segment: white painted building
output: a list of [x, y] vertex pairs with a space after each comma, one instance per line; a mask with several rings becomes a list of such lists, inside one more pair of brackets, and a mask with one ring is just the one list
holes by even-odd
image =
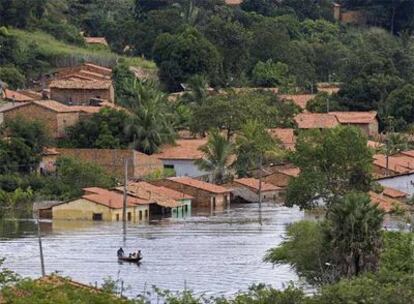
[[162, 148], [161, 152], [153, 155], [155, 157], [161, 160], [163, 164], [165, 169], [173, 169], [177, 177], [187, 176], [190, 177], [197, 177], [209, 174], [208, 173], [199, 169], [195, 162], [197, 160], [203, 158], [203, 152], [199, 150], [200, 147], [207, 143], [207, 139], [182, 139], [176, 141], [176, 145], [166, 146]]
[[389, 177], [385, 177], [378, 179], [377, 178], [377, 182], [383, 186], [393, 188], [403, 192], [407, 193], [409, 198], [411, 198], [414, 194], [414, 173], [406, 173], [408, 174], [403, 174], [396, 176]]

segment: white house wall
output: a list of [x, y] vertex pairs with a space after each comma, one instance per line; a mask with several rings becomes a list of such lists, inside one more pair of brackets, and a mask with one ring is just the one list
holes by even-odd
[[177, 177], [185, 176], [192, 177], [197, 177], [202, 176], [208, 174], [207, 172], [199, 170], [197, 166], [195, 165], [193, 161], [189, 160], [162, 160], [164, 166], [169, 164], [169, 166], [173, 165]]
[[398, 190], [409, 194], [410, 197], [414, 195], [414, 174], [409, 174], [411, 175], [405, 175], [393, 177], [385, 178], [378, 180], [379, 183], [383, 186], [394, 188]]

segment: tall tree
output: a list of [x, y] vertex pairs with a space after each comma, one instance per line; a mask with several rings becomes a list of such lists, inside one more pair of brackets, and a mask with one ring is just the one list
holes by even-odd
[[296, 145], [296, 150], [292, 157], [293, 163], [300, 168], [300, 175], [296, 178], [292, 179], [288, 186], [287, 193], [286, 204], [290, 206], [297, 205], [303, 208], [309, 208], [322, 201], [329, 210], [332, 203], [350, 191], [360, 191], [364, 192], [369, 190], [371, 181], [371, 177], [372, 155], [370, 150], [367, 146], [367, 139], [358, 128], [340, 126], [332, 129], [316, 130], [308, 131], [299, 135]]
[[377, 270], [381, 251], [381, 232], [383, 220], [383, 211], [376, 205], [372, 204], [368, 195], [363, 193], [349, 193], [345, 197], [334, 204], [327, 216], [326, 222], [327, 228], [325, 228], [327, 240], [333, 250], [332, 255], [334, 264], [341, 276], [348, 277], [357, 276], [364, 272]]

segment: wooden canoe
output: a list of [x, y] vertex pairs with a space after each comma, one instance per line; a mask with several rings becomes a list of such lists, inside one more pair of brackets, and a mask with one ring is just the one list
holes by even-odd
[[129, 262], [133, 263], [137, 263], [141, 261], [142, 260], [142, 256], [138, 257], [134, 257], [122, 256], [123, 257], [118, 257], [118, 260], [121, 261]]

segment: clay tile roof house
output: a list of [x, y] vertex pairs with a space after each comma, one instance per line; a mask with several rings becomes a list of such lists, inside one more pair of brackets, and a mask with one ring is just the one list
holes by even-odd
[[[109, 221], [118, 221], [122, 220], [123, 194], [116, 191], [112, 191], [101, 188], [93, 187], [93, 188], [84, 188], [85, 194], [79, 199], [52, 206], [52, 218], [62, 220], [78, 220]], [[127, 220], [133, 222], [140, 222], [149, 218], [149, 205], [153, 203], [150, 200], [127, 196]]]
[[[267, 183], [271, 184], [283, 189], [286, 188], [289, 182], [292, 178], [297, 177], [300, 173], [300, 169], [290, 164], [283, 165], [278, 165], [262, 169], [262, 180]], [[261, 173], [257, 170], [252, 173], [254, 177], [258, 178]]]
[[[193, 198], [192, 196], [172, 189], [161, 186], [157, 186], [146, 182], [141, 181], [128, 184], [127, 189], [129, 195], [149, 200], [155, 202], [156, 204], [150, 206], [150, 212], [151, 216], [155, 214], [163, 215], [170, 214], [174, 217], [180, 217], [191, 214], [191, 202]], [[122, 192], [124, 187], [121, 187], [116, 189]]]
[[75, 124], [79, 121], [79, 113], [78, 111], [60, 103], [52, 100], [45, 100], [41, 101], [35, 101], [23, 103], [10, 104], [0, 107], [0, 124], [13, 120], [19, 117], [33, 121], [41, 121], [44, 125], [47, 132], [52, 138], [59, 138], [64, 136], [66, 128]]
[[326, 113], [301, 113], [297, 115], [296, 115], [294, 119], [297, 124], [299, 129], [318, 129], [331, 128], [335, 127], [340, 124], [339, 123], [335, 115], [330, 114]]
[[306, 110], [306, 106], [309, 101], [313, 99], [316, 95], [312, 94], [297, 94], [293, 95], [283, 94], [278, 97], [282, 100], [289, 100], [291, 101], [298, 106], [303, 110]]
[[273, 129], [268, 129], [269, 134], [275, 139], [279, 140], [282, 144], [285, 149], [290, 150], [294, 150], [295, 148], [296, 141], [296, 137], [294, 133], [294, 129], [290, 128], [271, 128]]
[[105, 37], [84, 37], [85, 41], [87, 44], [96, 45], [102, 45], [107, 47], [108, 45], [107, 41], [106, 41]]
[[29, 93], [25, 93], [25, 91], [15, 91], [7, 89], [5, 89], [4, 91], [3, 89], [2, 99], [3, 99], [7, 101], [18, 102], [25, 102], [32, 101], [35, 99], [41, 99], [41, 95], [40, 98], [35, 98]]
[[407, 198], [408, 194], [406, 193], [390, 187], [384, 187], [383, 194], [384, 195], [393, 199], [400, 200], [404, 200]]
[[180, 192], [185, 193], [193, 197], [193, 206], [198, 207], [208, 207], [210, 208], [223, 207], [230, 203], [230, 190], [224, 187], [209, 183], [186, 177], [172, 177], [174, 178], [169, 178], [159, 181], [154, 182], [155, 185], [169, 188]]
[[110, 102], [114, 102], [114, 89], [111, 80], [99, 80], [87, 81], [76, 79], [68, 79], [66, 80], [54, 80], [49, 84], [51, 99], [52, 99], [68, 105], [88, 105], [91, 99], [102, 99], [106, 100]]
[[[259, 179], [251, 178], [239, 178], [241, 179], [236, 179], [230, 184], [232, 195], [235, 200], [241, 199], [242, 201], [253, 202], [259, 202], [259, 186], [260, 184]], [[262, 181], [261, 186], [261, 198], [263, 202], [270, 201], [276, 201], [279, 199], [282, 188], [266, 182]]]
[[43, 123], [48, 134], [53, 138], [60, 138], [65, 136], [66, 128], [75, 125], [79, 120], [89, 116], [97, 112], [107, 105], [104, 103], [98, 106], [69, 106], [53, 100], [36, 100], [31, 102], [19, 103], [8, 103], [0, 107], [0, 125], [2, 124], [20, 117], [30, 121], [39, 121]]
[[175, 145], [170, 145], [162, 147], [160, 152], [152, 155], [152, 157], [156, 158], [162, 161], [164, 168], [176, 170], [175, 171], [176, 176], [184, 176], [197, 177], [202, 176], [208, 174], [208, 172], [204, 172], [198, 169], [198, 168], [194, 163], [194, 161], [202, 158], [204, 153], [200, 151], [199, 148], [207, 143], [207, 139], [181, 139], [177, 140]]
[[350, 125], [355, 126], [359, 128], [368, 136], [377, 136], [379, 131], [377, 130], [379, 129], [377, 116], [377, 112], [373, 111], [368, 112], [329, 112], [329, 114], [335, 115], [340, 124], [345, 125]]
[[399, 201], [389, 197], [383, 194], [378, 194], [370, 190], [369, 194], [371, 201], [373, 204], [377, 204], [380, 209], [387, 213], [391, 212], [396, 208], [400, 207], [401, 208], [405, 208], [405, 206]]

